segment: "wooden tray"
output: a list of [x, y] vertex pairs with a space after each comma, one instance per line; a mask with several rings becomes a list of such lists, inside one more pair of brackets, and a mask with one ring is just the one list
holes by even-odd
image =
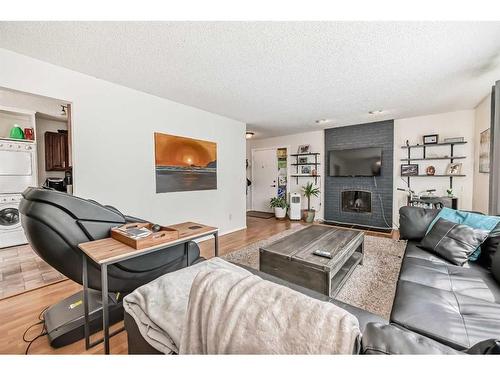
[[121, 231], [120, 230], [126, 229], [134, 227], [151, 229], [153, 223], [130, 223], [119, 227], [111, 229], [111, 237], [116, 240], [136, 249], [142, 249], [150, 247], [175, 240], [179, 238], [179, 233], [177, 229], [162, 226], [160, 231], [153, 233], [147, 237], [136, 239], [130, 237]]

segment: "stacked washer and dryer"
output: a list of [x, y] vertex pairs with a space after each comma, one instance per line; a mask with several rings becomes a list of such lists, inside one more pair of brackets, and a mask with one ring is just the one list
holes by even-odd
[[[28, 186], [37, 186], [36, 143], [32, 141], [8, 139], [3, 133], [0, 139], [0, 249], [12, 246], [26, 244], [27, 242], [20, 220], [19, 209], [19, 205], [22, 198], [21, 194]], [[31, 124], [31, 126], [34, 130], [34, 113], [23, 113]], [[11, 112], [0, 109], [4, 117], [3, 122], [7, 116], [13, 116], [17, 114]]]

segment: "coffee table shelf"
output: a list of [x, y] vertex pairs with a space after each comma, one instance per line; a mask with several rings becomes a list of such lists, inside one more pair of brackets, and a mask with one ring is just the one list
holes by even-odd
[[[260, 248], [260, 270], [263, 272], [309, 289], [314, 290], [334, 298], [358, 264], [362, 264], [364, 245], [364, 233], [360, 231], [332, 227], [327, 225], [313, 225], [292, 234], [273, 243]], [[316, 250], [325, 250], [333, 254], [331, 259], [318, 256], [312, 253]]]

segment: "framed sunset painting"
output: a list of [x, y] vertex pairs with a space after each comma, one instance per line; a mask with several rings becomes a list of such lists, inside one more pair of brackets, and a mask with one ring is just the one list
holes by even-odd
[[155, 154], [156, 192], [158, 193], [217, 189], [217, 144], [213, 142], [165, 134], [154, 132]]

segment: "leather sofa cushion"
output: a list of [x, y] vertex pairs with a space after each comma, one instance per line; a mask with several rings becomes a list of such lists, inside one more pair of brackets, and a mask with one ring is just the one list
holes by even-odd
[[399, 212], [400, 216], [399, 222], [400, 224], [400, 239], [405, 240], [411, 240], [420, 241], [425, 235], [430, 224], [438, 214], [439, 210], [404, 206], [400, 208]]
[[497, 251], [494, 255], [492, 259], [491, 271], [493, 276], [499, 284], [500, 282], [500, 251]]
[[463, 353], [429, 338], [416, 333], [393, 325], [389, 325], [378, 323], [369, 323], [366, 327], [362, 337], [362, 354], [429, 354], [463, 354]]
[[482, 244], [487, 237], [489, 233], [488, 231], [472, 228], [466, 225], [456, 223], [443, 219], [439, 219], [425, 236], [422, 240], [419, 246], [425, 249], [436, 253], [452, 263], [460, 266], [467, 262], [472, 253]]
[[431, 287], [405, 280], [399, 280], [397, 292], [391, 316], [391, 322], [426, 336], [459, 350], [464, 350], [483, 340], [500, 337], [500, 304], [494, 303], [445, 290]]
[[481, 246], [481, 254], [479, 258], [478, 263], [482, 265], [486, 268], [492, 267], [493, 258], [498, 251], [500, 247], [500, 224], [498, 224], [490, 233], [488, 237], [485, 241]]
[[405, 253], [405, 258], [415, 258], [427, 260], [437, 263], [448, 264], [452, 264], [444, 259], [440, 257], [436, 254], [425, 250], [419, 247], [419, 242], [408, 241]]
[[496, 282], [491, 273], [478, 266], [471, 263], [468, 268], [442, 263], [437, 263], [423, 259], [406, 257], [403, 262], [400, 273], [400, 280], [411, 282], [416, 284], [446, 291], [493, 303], [500, 303], [500, 285]]

